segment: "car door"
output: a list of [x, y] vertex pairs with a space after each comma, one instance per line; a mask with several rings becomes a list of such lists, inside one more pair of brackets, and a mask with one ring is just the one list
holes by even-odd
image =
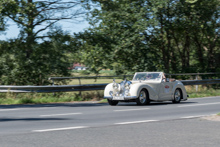
[[162, 101], [167, 100], [171, 100], [172, 98], [171, 94], [172, 96], [172, 87], [173, 89], [172, 83], [168, 82], [162, 81], [160, 85], [160, 89], [159, 98], [158, 99]]

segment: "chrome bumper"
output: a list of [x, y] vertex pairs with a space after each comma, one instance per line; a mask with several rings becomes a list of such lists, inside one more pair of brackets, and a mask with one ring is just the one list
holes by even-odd
[[[123, 96], [124, 100], [129, 100], [139, 98], [136, 96]], [[105, 99], [109, 99], [112, 100], [114, 98], [111, 96], [104, 96]]]

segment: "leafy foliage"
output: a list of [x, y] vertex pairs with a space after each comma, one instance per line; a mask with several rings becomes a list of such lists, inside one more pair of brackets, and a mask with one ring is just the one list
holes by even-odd
[[219, 57], [220, 51], [219, 47], [220, 41], [220, 29], [219, 31], [220, 22], [219, 18], [220, 12], [220, 2], [217, 0], [160, 0], [137, 0], [133, 1], [123, 0], [106, 1], [94, 0], [92, 1], [100, 7], [98, 8], [94, 8], [90, 14], [88, 19], [92, 27], [85, 32], [75, 35], [75, 39], [79, 40], [77, 44], [81, 47], [80, 53], [81, 57], [81, 61], [88, 65], [97, 72], [99, 70], [103, 68], [115, 69], [119, 73], [131, 71], [150, 71], [161, 70], [169, 73], [188, 72], [214, 72], [220, 70], [220, 62]]
[[[68, 64], [72, 62], [80, 62], [89, 67], [91, 71], [97, 74], [103, 69], [113, 69], [118, 74], [140, 71], [164, 71], [168, 73], [191, 72], [220, 72], [220, 1], [218, 0], [86, 0], [82, 1], [50, 0], [46, 1], [20, 0], [2, 0], [0, 3], [0, 32], [4, 31], [7, 25], [6, 20], [9, 19], [15, 22], [20, 28], [20, 33], [18, 38], [0, 42], [0, 81], [2, 84], [33, 85], [41, 85], [46, 84], [47, 77], [52, 75], [61, 76], [68, 75]], [[70, 36], [60, 28], [55, 29], [55, 23], [64, 19], [72, 19], [86, 12], [78, 7], [82, 4], [88, 10], [87, 19], [90, 23], [91, 27], [84, 31]]]
[[70, 41], [70, 36], [61, 29], [55, 29], [55, 23], [61, 20], [75, 18], [83, 13], [83, 11], [77, 7], [84, 1], [49, 0], [47, 1], [19, 0], [11, 0], [7, 2], [5, 1], [2, 2], [2, 7], [0, 7], [1, 12], [0, 18], [1, 26], [5, 26], [4, 19], [7, 18], [16, 23], [20, 30], [19, 38], [1, 42], [0, 47], [0, 81], [2, 84], [31, 85], [38, 85], [47, 84], [47, 77], [53, 75], [59, 76], [63, 76], [68, 75], [68, 66], [70, 58], [68, 54], [70, 54], [68, 44]]
[[[147, 70], [156, 70], [157, 65], [154, 59], [157, 58], [157, 51], [149, 48], [148, 39], [146, 36], [146, 32], [145, 28], [151, 25], [151, 23], [147, 22], [149, 18], [148, 17], [143, 19], [144, 12], [146, 8], [145, 1], [138, 1], [133, 2], [127, 1], [105, 1], [102, 3], [100, 3], [101, 10], [95, 9], [91, 15], [95, 18], [90, 20], [90, 22], [94, 27], [83, 33], [76, 35], [76, 38], [78, 38], [81, 46], [81, 52], [82, 56], [81, 61], [90, 66], [90, 68], [97, 72], [103, 68], [107, 70], [107, 68], [116, 70], [117, 73], [121, 73], [130, 71], [134, 70], [138, 71]], [[97, 28], [96, 26], [97, 22], [98, 24]]]
[[70, 36], [59, 30], [60, 31], [47, 34], [51, 38], [46, 41], [41, 43], [35, 44], [31, 55], [29, 59], [26, 58], [25, 50], [23, 50], [25, 43], [18, 39], [10, 40], [7, 42], [1, 42], [0, 53], [0, 73], [1, 81], [0, 79], [1, 84], [26, 85], [43, 85], [48, 84], [48, 79], [51, 75], [64, 76], [69, 76], [67, 69], [69, 62], [69, 58], [65, 55], [69, 53], [67, 43], [70, 39]]

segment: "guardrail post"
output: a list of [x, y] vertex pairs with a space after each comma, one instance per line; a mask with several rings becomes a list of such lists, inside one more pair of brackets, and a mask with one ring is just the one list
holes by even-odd
[[[79, 81], [79, 85], [81, 85], [81, 81], [79, 77], [78, 79]], [[81, 96], [81, 91], [79, 91], [79, 96]]]
[[79, 85], [81, 85], [81, 81], [79, 77], [78, 79], [79, 81]]
[[[54, 79], [52, 79], [52, 86], [54, 86]], [[55, 92], [53, 92], [53, 96], [55, 96]]]
[[[196, 85], [196, 93], [198, 90], [198, 85]], [[196, 80], [198, 80], [198, 75], [196, 75]]]

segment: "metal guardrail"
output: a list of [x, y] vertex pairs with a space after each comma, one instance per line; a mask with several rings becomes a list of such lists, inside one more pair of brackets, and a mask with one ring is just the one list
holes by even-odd
[[[107, 84], [107, 83], [105, 84], [95, 84], [77, 85], [62, 85], [44, 86], [0, 86], [0, 92], [7, 92], [22, 93], [26, 93], [35, 92], [42, 93], [47, 92], [45, 93], [56, 92], [63, 92], [80, 91], [87, 91], [100, 90], [104, 90], [104, 89]], [[210, 79], [206, 80], [182, 80], [181, 82], [185, 85], [197, 85], [214, 84], [220, 84], [220, 79]]]
[[62, 85], [44, 86], [0, 86], [0, 92], [9, 92], [20, 93], [24, 93], [37, 92], [42, 93], [47, 92], [45, 93], [56, 92], [63, 92], [80, 91], [86, 91], [99, 90], [103, 90], [107, 84], [88, 84], [86, 85]]
[[220, 73], [216, 72], [212, 72], [208, 73], [185, 73], [171, 74], [167, 74], [167, 73], [164, 75], [215, 75], [220, 74]]
[[185, 85], [200, 85], [215, 84], [220, 84], [220, 79], [208, 79], [204, 80], [181, 80], [181, 82]]
[[107, 78], [120, 77], [130, 77], [134, 75], [116, 75], [114, 76], [89, 76], [75, 77], [50, 77], [49, 80], [55, 80], [70, 79], [86, 79], [93, 78], [94, 79], [99, 78], [103, 78], [103, 77]]
[[[78, 79], [79, 81], [79, 85], [81, 85], [81, 81], [79, 80], [84, 79], [89, 79], [93, 78], [91, 79], [103, 78], [107, 78], [120, 77], [124, 77], [121, 79], [125, 79], [127, 77], [133, 77], [133, 75], [117, 75], [113, 76], [90, 76], [74, 77], [50, 77], [49, 80], [53, 80], [52, 81], [54, 85], [54, 80], [59, 80], [74, 79]], [[185, 73], [173, 74], [169, 74], [165, 73], [166, 76], [170, 76], [185, 75], [189, 75], [196, 76], [196, 80], [198, 80], [198, 76], [201, 75], [215, 75], [220, 74], [220, 73], [215, 72], [212, 72], [208, 73]]]

